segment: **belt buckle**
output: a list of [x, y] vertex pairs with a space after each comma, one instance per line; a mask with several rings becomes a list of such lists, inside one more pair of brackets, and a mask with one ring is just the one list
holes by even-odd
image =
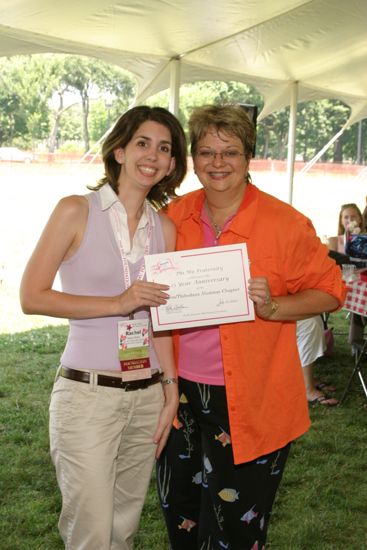
[[143, 386], [143, 380], [132, 380], [134, 381], [129, 381], [124, 383], [122, 387], [126, 390], [124, 391], [134, 391], [138, 389], [140, 389], [146, 386]]
[[123, 386], [126, 392], [127, 391], [134, 391], [140, 389], [145, 389], [149, 387], [159, 381], [160, 374], [157, 372], [153, 374], [151, 378], [145, 378], [137, 380], [126, 382], [125, 382]]
[[146, 389], [150, 384], [150, 378], [146, 378], [148, 379], [143, 379], [126, 382], [125, 389], [125, 391], [135, 391], [139, 389]]

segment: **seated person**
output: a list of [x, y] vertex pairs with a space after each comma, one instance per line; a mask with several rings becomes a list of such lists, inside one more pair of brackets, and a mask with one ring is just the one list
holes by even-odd
[[352, 226], [357, 231], [363, 231], [364, 229], [363, 219], [361, 211], [355, 203], [349, 203], [341, 206], [338, 221], [338, 235], [335, 237], [328, 237], [328, 245], [329, 249], [343, 254], [345, 253], [345, 234]]
[[[328, 246], [330, 250], [340, 254], [345, 254], [345, 235], [346, 231], [357, 234], [365, 230], [365, 226], [363, 216], [358, 206], [354, 203], [349, 203], [341, 206], [338, 221], [338, 237], [330, 237], [328, 240]], [[366, 319], [357, 314], [351, 313], [350, 315], [349, 342], [352, 346], [352, 353], [355, 353], [355, 345], [359, 346], [363, 341], [364, 328]]]
[[311, 405], [336, 406], [339, 402], [336, 398], [328, 396], [323, 390], [331, 392], [335, 391], [334, 387], [316, 381], [313, 374], [313, 369], [315, 361], [324, 354], [326, 347], [324, 332], [324, 327], [321, 315], [317, 315], [308, 319], [297, 321], [297, 344], [303, 371], [307, 400]]

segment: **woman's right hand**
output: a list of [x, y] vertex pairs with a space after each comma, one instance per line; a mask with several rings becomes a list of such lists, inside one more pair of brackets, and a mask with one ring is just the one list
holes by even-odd
[[123, 316], [127, 316], [136, 310], [142, 307], [157, 307], [166, 303], [169, 296], [165, 291], [169, 290], [169, 286], [167, 285], [137, 280], [131, 284], [131, 286], [118, 297], [118, 302], [119, 314]]

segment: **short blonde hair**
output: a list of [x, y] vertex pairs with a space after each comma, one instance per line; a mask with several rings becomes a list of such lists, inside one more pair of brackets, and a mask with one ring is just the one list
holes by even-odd
[[241, 140], [247, 160], [251, 159], [255, 145], [256, 131], [254, 126], [243, 107], [233, 104], [225, 105], [206, 105], [194, 109], [188, 122], [191, 146], [191, 154], [195, 157], [198, 142], [205, 134], [210, 126], [229, 135], [233, 135]]

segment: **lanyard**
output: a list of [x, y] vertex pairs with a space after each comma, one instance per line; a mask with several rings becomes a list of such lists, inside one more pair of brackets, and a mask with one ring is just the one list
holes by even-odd
[[[127, 259], [126, 254], [124, 250], [122, 242], [121, 233], [119, 229], [120, 225], [120, 222], [118, 214], [114, 208], [113, 213], [115, 220], [115, 224], [116, 232], [115, 232], [119, 247], [122, 262], [124, 283], [125, 285], [125, 290], [131, 286], [131, 280], [129, 267], [129, 263]], [[150, 244], [152, 232], [152, 222], [151, 213], [149, 209], [145, 209], [148, 217], [148, 229], [147, 236], [144, 249], [143, 256], [148, 255], [150, 251]], [[136, 280], [143, 280], [145, 273], [145, 264], [143, 259], [139, 272], [137, 276]]]

